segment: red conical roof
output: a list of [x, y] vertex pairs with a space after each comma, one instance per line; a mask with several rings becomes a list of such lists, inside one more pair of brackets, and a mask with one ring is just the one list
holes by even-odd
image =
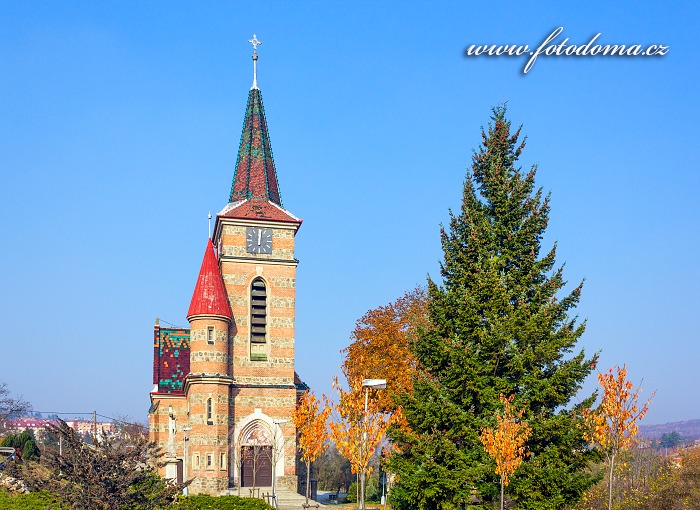
[[208, 239], [204, 257], [187, 316], [188, 320], [192, 317], [198, 315], [212, 315], [225, 317], [231, 320], [232, 314], [222, 277], [219, 268], [211, 239]]

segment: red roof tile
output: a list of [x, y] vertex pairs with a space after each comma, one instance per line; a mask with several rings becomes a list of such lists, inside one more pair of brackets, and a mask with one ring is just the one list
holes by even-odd
[[204, 257], [187, 316], [188, 320], [192, 317], [198, 315], [211, 315], [222, 316], [232, 320], [232, 313], [223, 281], [219, 268], [211, 239], [208, 239]]
[[252, 200], [248, 200], [230, 203], [218, 214], [218, 217], [222, 217], [248, 219], [254, 219], [285, 222], [301, 224], [302, 220], [293, 215], [278, 205], [264, 200]]

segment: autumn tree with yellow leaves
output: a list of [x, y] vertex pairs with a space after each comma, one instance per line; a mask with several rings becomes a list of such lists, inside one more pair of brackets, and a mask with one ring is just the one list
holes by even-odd
[[369, 377], [387, 380], [387, 390], [376, 395], [380, 408], [388, 413], [397, 407], [392, 398], [397, 392], [412, 391], [412, 378], [416, 370], [416, 359], [410, 349], [410, 341], [417, 328], [426, 326], [427, 317], [427, 297], [424, 289], [418, 286], [393, 302], [368, 311], [357, 321], [351, 337], [351, 344], [341, 352], [346, 356], [341, 369], [348, 380], [359, 379]]
[[[392, 413], [385, 413], [376, 395], [377, 391], [370, 389], [366, 400], [362, 377], [349, 379], [349, 389], [345, 390], [340, 385], [336, 376], [332, 387], [339, 392], [338, 403], [328, 401], [329, 409], [333, 411], [329, 425], [331, 438], [341, 454], [350, 462], [352, 473], [358, 475], [369, 475], [371, 471], [370, 461], [384, 437], [389, 426], [400, 421], [402, 416], [400, 408]], [[364, 508], [364, 495], [361, 490], [358, 498], [360, 510]]]
[[483, 428], [480, 435], [480, 439], [486, 451], [496, 463], [495, 473], [500, 476], [501, 495], [499, 508], [504, 509], [504, 487], [509, 485], [509, 477], [516, 471], [523, 461], [525, 453], [525, 443], [531, 431], [526, 422], [522, 421], [524, 410], [515, 412], [512, 407], [513, 395], [506, 397], [501, 394], [500, 399], [504, 407], [503, 412], [496, 416], [497, 423], [494, 428]]
[[310, 492], [310, 465], [317, 460], [326, 449], [329, 436], [327, 429], [327, 422], [332, 409], [326, 406], [321, 409], [319, 401], [311, 391], [307, 390], [302, 395], [293, 414], [293, 421], [297, 429], [297, 445], [301, 455], [301, 460], [306, 463], [307, 482], [306, 487], [306, 506], [309, 502]]
[[613, 478], [615, 461], [620, 452], [629, 449], [632, 445], [638, 432], [638, 423], [646, 414], [653, 395], [643, 404], [638, 404], [641, 388], [634, 389], [634, 384], [627, 379], [627, 370], [625, 364], [621, 367], [615, 366], [603, 374], [599, 373], [598, 378], [599, 384], [603, 392], [601, 403], [597, 408], [584, 410], [584, 416], [587, 426], [586, 437], [592, 444], [603, 452], [609, 465], [608, 488], [608, 509], [612, 510]]

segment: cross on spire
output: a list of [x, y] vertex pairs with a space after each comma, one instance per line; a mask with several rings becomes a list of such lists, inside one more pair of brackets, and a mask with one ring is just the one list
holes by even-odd
[[263, 43], [257, 39], [256, 34], [254, 34], [252, 39], [247, 41], [253, 46], [253, 53], [252, 57], [254, 65], [254, 73], [253, 84], [251, 89], [258, 89], [257, 82], [257, 59], [258, 61], [257, 47]]
[[258, 40], [257, 41], [256, 34], [254, 34], [252, 39], [247, 41], [253, 45], [254, 54], [256, 53], [257, 47], [258, 46], [262, 44], [262, 42]]

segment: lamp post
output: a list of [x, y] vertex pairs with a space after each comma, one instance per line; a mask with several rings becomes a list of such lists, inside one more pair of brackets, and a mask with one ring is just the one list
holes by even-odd
[[365, 389], [364, 415], [363, 420], [365, 425], [365, 429], [363, 433], [363, 443], [361, 453], [362, 466], [360, 496], [360, 510], [365, 510], [365, 484], [366, 470], [364, 466], [366, 459], [362, 457], [367, 454], [367, 436], [366, 425], [368, 410], [368, 395], [369, 389], [386, 389], [386, 379], [364, 379], [362, 385]]
[[285, 419], [273, 420], [273, 436], [272, 469], [272, 496], [274, 507], [277, 508], [276, 489], [276, 467], [278, 455], [277, 446], [277, 427], [288, 422], [288, 420]]
[[[189, 439], [187, 433], [193, 429], [190, 427], [184, 427], [184, 425], [182, 429], [183, 433], [183, 483], [187, 481], [187, 467], [188, 461], [187, 450], [187, 446]], [[183, 487], [183, 494], [188, 497], [188, 487]]]
[[380, 503], [384, 508], [386, 504], [386, 473], [387, 472], [383, 471], [381, 476], [382, 482], [382, 488], [381, 503]]

